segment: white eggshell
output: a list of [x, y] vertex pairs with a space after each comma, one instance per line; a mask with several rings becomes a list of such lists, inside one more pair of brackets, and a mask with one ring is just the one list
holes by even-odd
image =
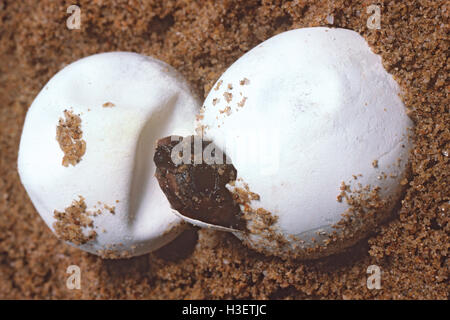
[[[349, 205], [337, 201], [342, 182], [356, 186], [380, 186], [382, 198], [392, 198], [392, 206], [398, 200], [402, 188], [400, 182], [404, 177], [411, 145], [407, 129], [412, 126], [400, 97], [398, 85], [382, 66], [381, 57], [373, 53], [364, 39], [357, 33], [349, 30], [322, 28], [298, 29], [280, 34], [262, 43], [236, 61], [220, 78], [206, 98], [199, 124], [204, 127], [204, 135], [227, 153], [237, 170], [238, 181], [235, 185], [241, 187], [246, 183], [251, 191], [260, 195], [260, 200], [251, 201], [252, 209], [263, 208], [279, 218], [274, 227], [289, 242], [284, 248], [278, 248], [276, 243], [260, 241], [263, 235], [236, 235], [247, 240], [250, 246], [270, 254], [285, 255], [295, 254], [303, 248], [311, 247], [324, 239], [319, 235], [333, 232], [332, 226], [340, 220]], [[385, 174], [394, 176], [380, 180], [380, 175]], [[378, 167], [374, 168], [373, 161], [378, 160]], [[360, 174], [357, 180], [352, 177]]]
[[[134, 53], [112, 52], [93, 55], [74, 62], [56, 74], [45, 86], [36, 98], [27, 113], [19, 150], [18, 167], [21, 179], [35, 207], [50, 228], [54, 230], [54, 209], [61, 212], [80, 196], [84, 197], [88, 210], [96, 210], [104, 204], [115, 207], [115, 214], [104, 212], [93, 219], [97, 238], [78, 247], [95, 254], [103, 250], [111, 250], [138, 255], [157, 249], [175, 238], [180, 231], [179, 226], [182, 220], [172, 213], [169, 203], [154, 177], [155, 167], [153, 160], [156, 140], [169, 134], [186, 135], [192, 134], [199, 102], [191, 92], [185, 80], [170, 66], [156, 59]], [[56, 129], [59, 119], [64, 117], [65, 108], [81, 117], [82, 139], [86, 141], [86, 151], [80, 162], [74, 166], [63, 167], [62, 163], [63, 153], [56, 139]], [[107, 102], [113, 103], [113, 107], [102, 107]]]

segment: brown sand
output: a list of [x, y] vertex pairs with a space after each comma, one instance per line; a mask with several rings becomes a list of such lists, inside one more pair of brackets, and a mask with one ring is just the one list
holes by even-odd
[[[447, 299], [449, 266], [449, 160], [450, 134], [448, 64], [449, 3], [445, 1], [377, 1], [382, 11], [381, 30], [369, 30], [366, 25], [367, 18], [366, 7], [376, 1], [288, 1], [266, 0], [216, 1], [146, 1], [144, 5], [137, 1], [80, 1], [82, 13], [81, 30], [66, 29], [67, 8], [72, 2], [5, 0], [0, 3], [0, 298], [277, 298], [296, 299], [326, 298], [331, 299], [372, 298], [403, 299]], [[157, 57], [177, 68], [186, 77], [201, 96], [205, 95], [222, 72], [241, 55], [262, 41], [280, 32], [300, 27], [329, 25], [333, 14], [334, 26], [348, 28], [360, 32], [383, 58], [387, 70], [393, 73], [405, 91], [404, 100], [415, 123], [416, 144], [412, 159], [412, 176], [405, 196], [395, 218], [378, 229], [374, 235], [342, 254], [313, 262], [287, 262], [257, 254], [247, 249], [231, 235], [203, 230], [188, 230], [175, 242], [155, 253], [127, 260], [105, 260], [67, 246], [50, 232], [34, 209], [19, 181], [16, 168], [17, 152], [23, 122], [27, 109], [40, 89], [60, 68], [82, 57], [99, 52], [119, 50], [132, 51]], [[66, 285], [66, 267], [74, 264], [81, 267], [81, 290], [67, 290]], [[375, 264], [383, 271], [380, 291], [366, 288], [367, 266]], [[180, 253], [173, 249], [182, 246]]]
[[[80, 196], [78, 201], [74, 200], [71, 205], [66, 208], [64, 212], [54, 211], [54, 217], [56, 221], [53, 225], [57, 237], [66, 241], [69, 241], [77, 245], [84, 244], [96, 238], [97, 234], [94, 228], [93, 220], [90, 217], [90, 213], [86, 211], [87, 208], [83, 197]], [[87, 236], [83, 231], [87, 228], [91, 229]]]
[[71, 111], [64, 110], [65, 120], [61, 117], [56, 128], [56, 138], [64, 155], [62, 162], [62, 166], [68, 167], [69, 164], [74, 166], [81, 161], [82, 157], [85, 153], [86, 149], [86, 142], [81, 139], [83, 134], [81, 128], [81, 119], [78, 115], [74, 115]]

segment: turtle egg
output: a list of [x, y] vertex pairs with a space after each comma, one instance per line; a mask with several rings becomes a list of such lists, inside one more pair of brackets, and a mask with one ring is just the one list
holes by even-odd
[[158, 138], [171, 134], [190, 135], [194, 130], [195, 116], [200, 105], [183, 78], [170, 66], [156, 59], [138, 54], [123, 52], [110, 52], [86, 57], [67, 66], [55, 75], [45, 86], [35, 99], [27, 113], [20, 144], [18, 166], [21, 180], [39, 214], [54, 233], [63, 240], [83, 250], [109, 258], [116, 258], [140, 255], [157, 249], [175, 238], [181, 230], [184, 222], [174, 214], [154, 175], [155, 167], [152, 159]]
[[372, 52], [363, 37], [354, 31], [319, 27], [293, 30], [278, 35], [262, 43], [237, 60], [219, 79], [208, 94], [198, 118], [198, 130], [203, 132], [204, 139], [213, 141], [231, 160], [236, 172], [236, 180], [226, 184], [245, 219], [247, 232], [234, 232], [248, 246], [264, 253], [283, 257], [316, 258], [337, 252], [353, 244], [365, 236], [392, 213], [401, 196], [406, 180], [408, 158], [411, 145], [409, 134], [412, 123], [399, 96], [400, 91], [392, 76], [383, 68], [381, 58]]

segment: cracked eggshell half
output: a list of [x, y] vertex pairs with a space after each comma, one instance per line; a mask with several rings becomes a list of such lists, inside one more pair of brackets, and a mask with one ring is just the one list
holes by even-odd
[[[181, 230], [182, 220], [172, 213], [169, 203], [157, 183], [153, 158], [156, 140], [160, 137], [173, 134], [182, 135], [193, 134], [195, 118], [200, 104], [183, 78], [170, 66], [156, 59], [138, 54], [125, 52], [111, 52], [98, 54], [81, 59], [65, 67], [48, 82], [36, 98], [27, 113], [20, 144], [18, 167], [21, 180], [38, 212], [53, 232], [58, 224], [57, 235], [69, 243], [91, 253], [112, 257], [135, 256], [155, 250], [174, 239]], [[62, 165], [63, 158], [78, 150], [72, 147], [77, 139], [85, 144], [85, 148], [73, 164]], [[66, 110], [79, 119], [78, 128], [72, 128], [64, 119]], [[57, 125], [67, 134], [57, 141]], [[61, 213], [58, 222], [54, 211]]]
[[[247, 214], [249, 234], [235, 233], [249, 246], [265, 253], [284, 257], [315, 258], [336, 252], [354, 243], [365, 235], [389, 214], [401, 195], [411, 144], [408, 131], [412, 123], [399, 96], [398, 85], [382, 66], [381, 57], [373, 53], [366, 42], [358, 33], [349, 30], [318, 27], [293, 30], [278, 35], [262, 43], [241, 57], [221, 76], [206, 98], [198, 125], [206, 139], [210, 139], [229, 156], [237, 171], [237, 182], [227, 187], [235, 194], [246, 190], [259, 195], [241, 206], [241, 210]], [[347, 191], [378, 190], [379, 200], [385, 201], [384, 207], [375, 214], [363, 214], [353, 218], [353, 228], [342, 230], [335, 227], [355, 205], [347, 202], [345, 198], [338, 201], [343, 181], [348, 187]]]

